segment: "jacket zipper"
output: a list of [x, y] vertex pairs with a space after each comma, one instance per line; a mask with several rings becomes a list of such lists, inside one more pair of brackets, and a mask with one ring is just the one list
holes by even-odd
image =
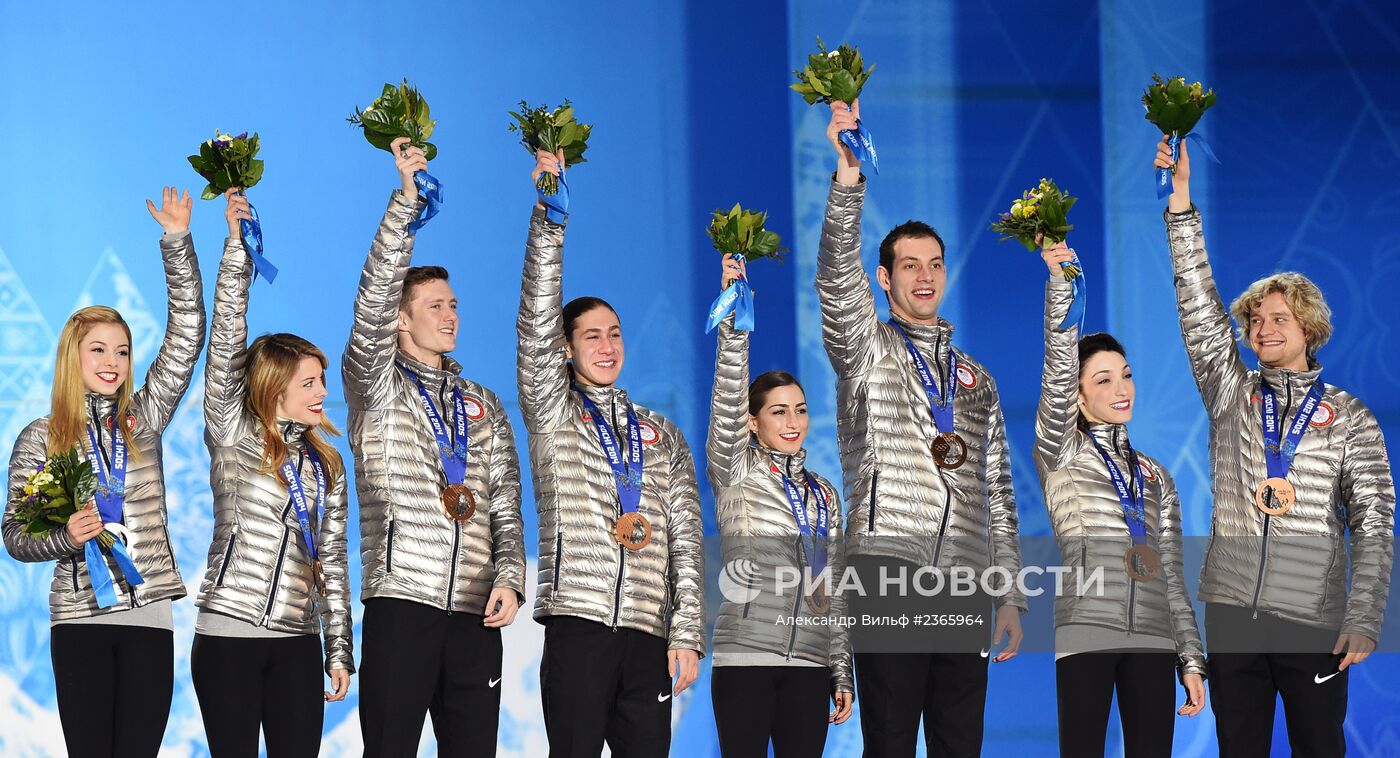
[[1129, 592], [1127, 608], [1127, 625], [1129, 634], [1135, 633], [1135, 598], [1137, 581], [1129, 576]]
[[[613, 631], [617, 630], [620, 615], [621, 591], [623, 576], [625, 569], [625, 557], [626, 547], [618, 545], [618, 569], [615, 584], [613, 615], [611, 627]], [[617, 411], [615, 397], [611, 402], [612, 429], [617, 430]], [[622, 516], [622, 507], [619, 497], [618, 504], [618, 518]]]
[[72, 589], [75, 596], [79, 592], [78, 577], [78, 563], [77, 556], [75, 555], [71, 557], [72, 569]]
[[[1261, 597], [1266, 563], [1271, 515], [1264, 513], [1263, 531], [1256, 583], [1252, 604], [1252, 619], [1257, 619], [1259, 612], [1259, 602]], [[1292, 403], [1292, 389], [1291, 378], [1288, 372], [1284, 372], [1284, 383], [1286, 390], [1286, 400], [1283, 413], [1279, 417], [1279, 429], [1281, 438], [1286, 426]]]
[[[1125, 468], [1129, 468], [1127, 487], [1128, 485], [1130, 492], [1137, 491], [1137, 477], [1141, 474], [1132, 465], [1131, 458], [1123, 452], [1124, 446], [1120, 436], [1122, 429], [1115, 426], [1112, 433], [1112, 450], [1123, 457]], [[1129, 634], [1135, 633], [1135, 602], [1137, 581], [1129, 577], [1129, 592], [1126, 613], [1127, 629]]]
[[876, 505], [878, 486], [878, 468], [872, 473], [872, 479], [868, 520], [868, 533], [873, 534], [875, 530], [876, 512]]
[[951, 497], [952, 489], [945, 481], [945, 500], [943, 512], [938, 531], [932, 563], [934, 567], [938, 566], [940, 555], [946, 532], [949, 517], [951, 509]]
[[224, 579], [230, 562], [236, 539], [237, 532], [235, 531], [230, 534], [228, 543], [225, 550], [224, 557], [216, 582], [216, 586], [222, 587], [224, 583]]
[[[449, 581], [445, 609], [449, 615], [453, 613], [455, 585], [457, 576], [461, 536], [461, 522], [454, 520], [454, 537], [451, 562], [449, 568]], [[445, 375], [440, 385], [439, 394], [439, 403], [442, 409], [442, 415], [444, 419], [451, 418], [448, 412], [448, 407], [446, 392], [448, 381]], [[453, 418], [451, 423], [453, 430], [458, 419]], [[463, 440], [464, 445], [468, 442]]]
[[[801, 603], [805, 590], [800, 587], [795, 594], [792, 614], [793, 622], [790, 626], [789, 637], [785, 659], [791, 661], [795, 643], [797, 626], [796, 620], [801, 611]], [[805, 551], [802, 535], [798, 534], [796, 541], [799, 574], [805, 574], [806, 563], [804, 559]], [[805, 511], [808, 506], [808, 497], [809, 489], [804, 489], [804, 493], [802, 505]], [[789, 476], [791, 475], [790, 468], [791, 456], [788, 460]]]
[[391, 517], [388, 524], [387, 531], [386, 562], [386, 573], [392, 573], [393, 567], [393, 543], [395, 527], [395, 520]]
[[[557, 594], [559, 588], [560, 572], [562, 560], [562, 528], [556, 528], [555, 547], [555, 552], [553, 568], [552, 587], [553, 592]], [[555, 517], [558, 518], [558, 513]]]
[[[262, 625], [266, 625], [270, 615], [280, 579], [284, 562], [286, 549], [289, 539], [290, 530], [285, 521], [292, 507], [292, 500], [290, 496], [281, 512], [279, 520], [283, 523], [283, 533], [278, 552], [277, 558], [271, 578], [268, 595], [262, 619]], [[304, 459], [304, 453], [298, 452], [297, 477], [299, 477]]]

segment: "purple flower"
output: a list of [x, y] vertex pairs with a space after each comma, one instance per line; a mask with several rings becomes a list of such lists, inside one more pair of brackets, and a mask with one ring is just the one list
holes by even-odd
[[247, 139], [248, 135], [249, 134], [245, 131], [237, 136], [235, 139], [241, 139], [239, 140]]

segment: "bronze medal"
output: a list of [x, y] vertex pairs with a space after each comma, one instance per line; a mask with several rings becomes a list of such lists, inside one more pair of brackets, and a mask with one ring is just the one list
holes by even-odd
[[1158, 553], [1147, 544], [1135, 545], [1127, 550], [1124, 555], [1125, 570], [1129, 577], [1136, 581], [1144, 582], [1152, 580], [1160, 571], [1161, 563]]
[[314, 562], [313, 569], [313, 581], [315, 589], [319, 596], [323, 598], [327, 596], [327, 590], [324, 569], [322, 561], [318, 559]]
[[830, 610], [832, 603], [831, 599], [825, 589], [825, 582], [818, 580], [813, 588], [811, 594], [806, 595], [805, 600], [807, 606], [815, 615], [826, 615]]
[[447, 515], [451, 519], [460, 522], [469, 522], [476, 510], [475, 496], [465, 484], [451, 484], [442, 492], [442, 502]]
[[649, 544], [652, 532], [652, 528], [646, 518], [636, 511], [622, 514], [616, 521], [613, 530], [613, 537], [616, 542], [627, 549], [634, 551], [640, 550]]
[[1296, 491], [1294, 485], [1286, 479], [1281, 477], [1275, 477], [1264, 480], [1256, 489], [1256, 504], [1260, 511], [1271, 516], [1282, 516], [1290, 510], [1296, 500]]
[[955, 469], [961, 466], [967, 459], [967, 446], [956, 432], [942, 432], [935, 437], [931, 447], [933, 460], [938, 467], [946, 469]]

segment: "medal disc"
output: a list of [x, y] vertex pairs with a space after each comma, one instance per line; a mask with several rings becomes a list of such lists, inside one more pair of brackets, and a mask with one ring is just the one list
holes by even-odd
[[1259, 485], [1256, 490], [1256, 504], [1260, 511], [1271, 516], [1282, 516], [1290, 510], [1296, 500], [1296, 491], [1294, 485], [1286, 479], [1281, 477], [1274, 477], [1266, 480]]
[[1161, 566], [1160, 558], [1157, 552], [1146, 544], [1141, 545], [1135, 545], [1126, 551], [1124, 555], [1125, 570], [1130, 578], [1136, 581], [1151, 581], [1158, 573]]
[[466, 522], [471, 519], [476, 509], [475, 496], [465, 484], [452, 484], [442, 491], [442, 502], [447, 515], [451, 519], [461, 522]]
[[826, 593], [824, 583], [819, 581], [816, 584], [811, 593], [804, 598], [807, 606], [814, 614], [820, 615], [824, 615], [828, 613], [832, 604], [830, 596]]
[[613, 537], [617, 543], [630, 550], [636, 551], [642, 549], [651, 541], [652, 528], [646, 518], [636, 511], [625, 513], [614, 522]]
[[326, 597], [327, 593], [325, 574], [322, 561], [318, 559], [313, 566], [313, 582], [317, 593], [322, 597]]
[[960, 467], [967, 459], [967, 447], [963, 440], [954, 432], [944, 432], [937, 435], [933, 441], [931, 448], [934, 461], [938, 467], [946, 469], [954, 469]]

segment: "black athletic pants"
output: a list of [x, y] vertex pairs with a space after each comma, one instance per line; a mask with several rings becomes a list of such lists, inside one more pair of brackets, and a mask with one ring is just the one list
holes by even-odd
[[981, 754], [989, 659], [977, 653], [859, 653], [855, 653], [856, 692], [859, 705], [866, 758], [911, 758], [915, 755], [920, 719], [923, 719], [927, 753], [931, 756], [965, 756], [973, 758]]
[[388, 598], [367, 599], [363, 620], [359, 708], [366, 758], [410, 758], [416, 756], [426, 713], [431, 715], [439, 755], [448, 758], [489, 758], [496, 755], [502, 671], [502, 646], [500, 630], [483, 626], [483, 615], [457, 612], [449, 614], [442, 609], [415, 602]]
[[265, 739], [268, 758], [314, 756], [319, 753], [323, 724], [324, 703], [322, 646], [317, 635], [301, 635], [283, 638], [240, 638], [196, 634], [194, 638], [190, 666], [211, 758], [250, 758], [259, 754], [259, 731]]
[[1344, 730], [1349, 672], [1336, 673], [1341, 657], [1331, 653], [1340, 632], [1288, 622], [1261, 612], [1255, 617], [1251, 609], [1208, 603], [1206, 610], [1206, 624], [1210, 701], [1215, 717], [1220, 755], [1226, 758], [1269, 756], [1277, 696], [1282, 696], [1290, 746], [1294, 755], [1319, 756], [1343, 756], [1346, 750]]
[[770, 738], [775, 758], [820, 758], [827, 736], [831, 686], [830, 668], [813, 666], [721, 666], [711, 669], [711, 695], [722, 758], [767, 758]]
[[598, 758], [605, 740], [615, 758], [661, 758], [668, 756], [673, 685], [668, 668], [666, 639], [636, 630], [610, 627], [577, 617], [556, 616], [547, 618], [540, 676], [542, 705], [551, 758]]
[[69, 755], [87, 758], [152, 758], [158, 754], [169, 715], [173, 683], [173, 636], [170, 630], [133, 626], [78, 624], [56, 624], [51, 629], [51, 650], [59, 714]]
[[1176, 705], [1175, 653], [1170, 652], [1114, 651], [1078, 653], [1056, 660], [1056, 677], [1060, 755], [1064, 758], [1101, 758], [1105, 753], [1105, 739], [1111, 705], [1116, 691], [1123, 734], [1124, 753], [1129, 758], [1171, 757]]

